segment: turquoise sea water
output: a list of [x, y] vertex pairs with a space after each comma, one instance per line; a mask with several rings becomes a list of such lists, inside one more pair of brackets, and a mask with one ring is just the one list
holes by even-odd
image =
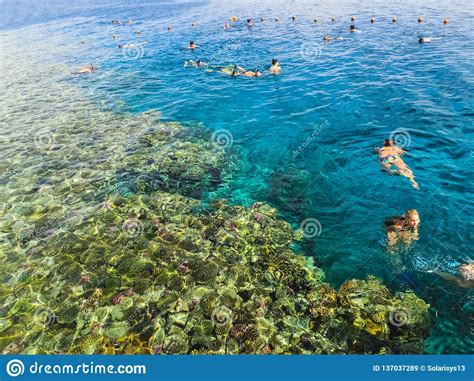
[[[308, 218], [318, 219], [321, 227], [317, 237], [306, 241], [303, 248], [327, 274], [327, 280], [336, 286], [351, 278], [365, 278], [369, 273], [381, 278], [395, 291], [410, 288], [431, 305], [432, 327], [424, 345], [427, 353], [473, 353], [472, 293], [438, 277], [431, 270], [450, 271], [458, 263], [474, 261], [472, 249], [474, 206], [472, 190], [474, 151], [472, 126], [474, 74], [473, 59], [472, 5], [466, 1], [439, 2], [396, 1], [388, 3], [380, 1], [262, 2], [239, 1], [235, 2], [83, 2], [55, 4], [26, 3], [19, 8], [6, 2], [0, 6], [7, 9], [1, 34], [3, 78], [5, 114], [24, 115], [24, 119], [6, 119], [2, 133], [10, 139], [19, 133], [35, 132], [35, 118], [25, 116], [34, 112], [38, 118], [47, 118], [50, 102], [67, 104], [69, 93], [51, 87], [51, 93], [28, 92], [38, 81], [53, 82], [44, 68], [56, 65], [69, 70], [91, 62], [100, 68], [94, 76], [60, 77], [61, 84], [72, 87], [102, 110], [134, 114], [158, 109], [164, 118], [217, 131], [231, 143], [227, 150], [240, 158], [236, 169], [218, 189], [204, 196], [208, 199], [227, 197], [234, 204], [250, 205], [256, 201], [266, 201], [278, 209], [282, 217], [297, 227]], [[383, 219], [415, 207], [421, 216], [420, 239], [410, 250], [395, 256], [385, 252]], [[404, 159], [414, 172], [421, 189], [415, 192], [406, 179], [381, 173], [374, 148], [391, 135], [410, 152]], [[273, 58], [280, 59], [282, 75], [256, 78], [234, 78], [196, 68], [183, 68], [183, 61], [200, 59], [213, 65], [237, 64], [250, 69], [265, 69]], [[255, 25], [249, 29], [241, 21], [225, 31], [223, 25], [231, 15], [254, 19]], [[133, 18], [134, 25], [111, 25], [110, 20]], [[323, 43], [323, 35], [344, 36], [343, 40]], [[360, 33], [348, 33], [352, 14]], [[418, 44], [419, 35], [435, 38], [431, 44]], [[191, 39], [200, 47], [192, 52], [185, 47]], [[116, 45], [132, 43], [136, 46], [122, 51]], [[425, 20], [420, 26], [415, 19], [422, 14]], [[450, 25], [443, 26], [442, 19], [450, 18]], [[399, 18], [396, 24], [390, 22], [393, 14]], [[7, 187], [10, 179], [2, 178]], [[372, 25], [369, 17], [377, 17]]]

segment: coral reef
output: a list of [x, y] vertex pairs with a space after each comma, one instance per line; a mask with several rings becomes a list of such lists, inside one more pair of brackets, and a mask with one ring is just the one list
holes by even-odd
[[[80, 170], [81, 176], [71, 177], [60, 154], [53, 150], [47, 154], [50, 165], [56, 169], [56, 175], [47, 177], [48, 168], [40, 168], [34, 184], [25, 184], [25, 194], [3, 204], [0, 214], [0, 280], [0, 350], [6, 353], [48, 354], [53, 353], [151, 353], [233, 354], [239, 353], [419, 353], [429, 324], [426, 304], [411, 292], [393, 295], [376, 279], [350, 280], [337, 291], [324, 283], [322, 271], [315, 267], [312, 258], [294, 252], [294, 243], [302, 238], [302, 231], [294, 231], [288, 223], [277, 218], [277, 211], [268, 205], [256, 203], [250, 207], [230, 206], [222, 199], [205, 206], [199, 199], [202, 193], [219, 185], [223, 172], [229, 165], [228, 155], [200, 134], [192, 135], [177, 123], [161, 122], [157, 115], [150, 114], [139, 117], [139, 125], [146, 125], [134, 137], [130, 148], [113, 157], [100, 158], [101, 149], [108, 150], [99, 133], [94, 138], [99, 140], [97, 156]], [[100, 119], [112, 131], [115, 120]], [[137, 121], [128, 121], [127, 128], [134, 132]], [[78, 166], [82, 156], [91, 154], [78, 150]], [[64, 184], [59, 178], [72, 179]]]
[[[337, 292], [322, 282], [322, 272], [312, 265], [312, 260], [291, 252], [290, 245], [297, 235], [286, 222], [276, 219], [276, 210], [263, 204], [249, 208], [227, 206], [224, 202], [214, 203], [208, 214], [196, 214], [193, 210], [200, 202], [180, 195], [156, 192], [149, 195], [115, 196], [107, 200], [109, 208], [102, 209], [76, 231], [66, 231], [40, 243], [28, 257], [26, 275], [1, 287], [5, 315], [0, 344], [2, 351], [15, 342], [15, 350], [24, 353], [407, 353], [418, 352], [428, 325], [427, 305], [410, 292], [394, 296], [376, 279], [347, 281]], [[389, 316], [398, 310], [408, 311], [409, 319], [392, 324]], [[126, 229], [129, 219], [136, 219], [133, 232]]]

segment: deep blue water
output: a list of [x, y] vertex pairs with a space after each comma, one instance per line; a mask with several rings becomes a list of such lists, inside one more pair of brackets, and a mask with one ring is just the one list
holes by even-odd
[[[53, 58], [72, 67], [92, 62], [100, 68], [96, 75], [74, 80], [98, 106], [108, 110], [137, 113], [152, 109], [160, 110], [164, 118], [190, 124], [199, 123], [212, 130], [226, 129], [233, 138], [229, 153], [236, 153], [240, 160], [236, 173], [208, 198], [227, 197], [232, 203], [248, 205], [258, 200], [273, 204], [296, 228], [306, 218], [316, 218], [322, 225], [321, 235], [305, 243], [304, 248], [326, 272], [328, 281], [337, 286], [349, 278], [363, 278], [370, 274], [381, 277], [393, 290], [411, 288], [432, 306], [433, 327], [426, 341], [426, 351], [433, 353], [473, 353], [472, 293], [446, 282], [429, 270], [448, 271], [456, 264], [474, 261], [472, 250], [474, 206], [472, 190], [474, 151], [473, 142], [474, 88], [472, 5], [469, 1], [436, 2], [398, 1], [306, 1], [160, 2], [116, 1], [102, 2], [82, 1], [73, 3], [2, 2], [5, 12], [3, 29], [27, 39], [37, 30], [43, 37], [38, 41], [41, 49], [48, 50], [48, 38], [56, 36], [63, 48]], [[420, 239], [410, 250], [395, 257], [387, 253], [383, 245], [384, 231], [382, 223], [385, 218], [402, 213], [409, 208], [416, 208], [421, 216]], [[392, 134], [405, 144], [409, 153], [404, 159], [414, 172], [421, 189], [413, 191], [407, 179], [382, 173], [373, 149]], [[212, 65], [238, 64], [250, 69], [266, 69], [273, 57], [280, 60], [282, 71], [278, 76], [265, 75], [261, 78], [234, 78], [196, 68], [183, 68], [183, 61], [200, 59]], [[226, 31], [222, 25], [234, 14], [241, 18], [254, 17], [255, 25], [248, 29], [241, 21]], [[124, 55], [118, 44], [143, 44], [137, 60]], [[111, 25], [110, 19], [135, 20], [132, 26]], [[359, 33], [348, 33], [351, 15], [355, 16]], [[324, 44], [322, 37], [327, 34], [345, 38]], [[433, 43], [420, 45], [418, 36], [434, 37]], [[191, 39], [200, 46], [194, 53], [185, 48]], [[417, 22], [418, 14], [426, 19], [420, 26]], [[398, 23], [390, 23], [392, 15], [397, 15]], [[443, 25], [443, 18], [449, 18], [449, 25]], [[377, 17], [372, 25], [369, 17]]]

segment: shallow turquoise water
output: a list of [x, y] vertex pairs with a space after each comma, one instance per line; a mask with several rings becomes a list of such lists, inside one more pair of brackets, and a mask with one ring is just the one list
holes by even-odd
[[[166, 119], [201, 124], [212, 130], [226, 129], [234, 144], [227, 149], [240, 155], [239, 169], [218, 190], [206, 196], [210, 198], [226, 197], [234, 203], [248, 205], [258, 200], [269, 202], [280, 210], [283, 217], [298, 226], [307, 218], [316, 218], [322, 226], [321, 234], [305, 244], [304, 248], [326, 272], [329, 281], [337, 285], [352, 277], [363, 278], [370, 273], [380, 277], [394, 289], [411, 288], [432, 306], [433, 327], [426, 341], [426, 351], [433, 353], [472, 353], [472, 294], [431, 274], [429, 270], [449, 271], [454, 264], [472, 261], [472, 225], [474, 214], [472, 188], [474, 151], [472, 125], [474, 72], [472, 62], [472, 6], [463, 1], [440, 4], [434, 2], [398, 1], [388, 5], [381, 2], [326, 2], [235, 2], [123, 3], [113, 3], [90, 7], [91, 2], [78, 4], [74, 9], [64, 6], [38, 8], [28, 20], [8, 21], [1, 36], [27, 51], [33, 51], [48, 63], [52, 61], [72, 67], [92, 62], [101, 68], [95, 76], [65, 79], [68, 83], [83, 89], [84, 95], [106, 110], [137, 113], [158, 109]], [[394, 258], [385, 252], [382, 220], [415, 207], [421, 215], [420, 239], [411, 250]], [[406, 179], [381, 173], [373, 149], [392, 133], [408, 146], [407, 163], [413, 170], [422, 190], [412, 190]], [[259, 78], [232, 78], [194, 68], [182, 68], [185, 60], [200, 59], [215, 65], [239, 64], [250, 69], [265, 68], [274, 56], [282, 65], [282, 75]], [[221, 26], [233, 13], [243, 19], [253, 17], [256, 25], [250, 29], [240, 23], [226, 31]], [[141, 49], [130, 49], [130, 57], [117, 48], [118, 43], [145, 43]], [[134, 26], [111, 26], [110, 19], [135, 19]], [[324, 44], [322, 38], [325, 34], [345, 36], [344, 40]], [[351, 14], [355, 16], [360, 33], [348, 34]], [[417, 41], [419, 35], [437, 37], [431, 44], [420, 45]], [[191, 38], [200, 46], [194, 53], [185, 48]], [[415, 20], [421, 13], [426, 21], [420, 26]], [[399, 16], [396, 24], [389, 23], [392, 15]], [[451, 19], [449, 25], [443, 26], [444, 17]], [[171, 34], [166, 29], [167, 25], [174, 25]], [[370, 24], [371, 16], [377, 17], [376, 23]], [[319, 16], [318, 25], [311, 20]], [[301, 145], [310, 138], [305, 149]]]

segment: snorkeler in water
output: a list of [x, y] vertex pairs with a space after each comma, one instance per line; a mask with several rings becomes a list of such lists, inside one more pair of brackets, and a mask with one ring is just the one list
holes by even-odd
[[329, 42], [333, 40], [344, 40], [344, 37], [340, 36], [339, 36], [335, 38], [332, 37], [328, 35], [325, 35], [323, 38], [324, 42]]
[[386, 230], [387, 248], [390, 253], [394, 253], [401, 248], [408, 248], [412, 245], [414, 241], [417, 241], [419, 237], [418, 233], [418, 229], [420, 222], [420, 218], [418, 212], [414, 209], [409, 209], [404, 215], [389, 218], [384, 221], [384, 225]]
[[253, 25], [253, 21], [250, 17], [248, 20], [247, 18], [247, 25], [248, 27], [252, 27], [254, 24]]
[[279, 59], [272, 59], [272, 61], [271, 65], [268, 70], [269, 70], [270, 74], [279, 74], [279, 73], [281, 69], [280, 64], [278, 60]]
[[92, 64], [91, 63], [86, 66], [79, 68], [77, 72], [74, 73], [78, 74], [83, 74], [92, 73], [96, 70]]
[[187, 61], [185, 61], [184, 66], [185, 67], [208, 67], [208, 64], [200, 60], [195, 61], [191, 60]]
[[259, 70], [258, 69], [254, 71], [246, 70], [241, 73], [241, 75], [249, 77], [260, 77], [264, 74]]
[[459, 287], [466, 288], [470, 288], [468, 289], [474, 288], [474, 263], [467, 264], [459, 265], [455, 268], [456, 275], [451, 274], [446, 272], [438, 272], [437, 274], [446, 280], [456, 283]]
[[233, 76], [239, 76], [256, 77], [260, 77], [264, 74], [259, 70], [251, 71], [243, 68], [243, 67], [236, 65], [230, 65], [223, 67], [216, 66], [213, 68], [216, 68], [221, 72], [228, 75]]
[[422, 37], [420, 37], [418, 41], [421, 44], [425, 43], [429, 43], [432, 42], [432, 38]]
[[409, 167], [405, 164], [401, 157], [405, 152], [402, 148], [395, 146], [391, 139], [385, 139], [384, 146], [377, 149], [378, 155], [379, 153], [379, 158], [382, 169], [392, 174], [395, 174], [403, 176], [409, 179], [412, 184], [413, 188], [419, 189], [419, 186], [415, 180], [413, 173]]

